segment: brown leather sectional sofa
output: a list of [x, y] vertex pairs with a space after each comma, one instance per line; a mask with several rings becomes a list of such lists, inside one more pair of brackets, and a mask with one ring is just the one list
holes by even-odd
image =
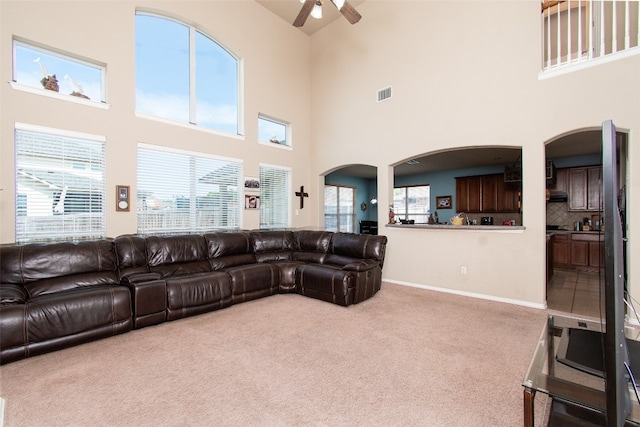
[[379, 290], [387, 240], [385, 236], [377, 236], [302, 230], [298, 231], [228, 232], [173, 236], [121, 236], [114, 239], [71, 243], [8, 245], [0, 246], [0, 365], [13, 361], [167, 321], [220, 309], [235, 304], [279, 293], [296, 293], [346, 306], [368, 299]]

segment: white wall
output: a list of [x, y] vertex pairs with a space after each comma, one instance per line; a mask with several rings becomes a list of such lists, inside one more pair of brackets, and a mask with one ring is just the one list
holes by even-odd
[[[354, 27], [341, 19], [312, 37], [314, 169], [319, 176], [343, 164], [364, 163], [378, 167], [379, 218], [387, 218], [393, 179], [391, 166], [419, 154], [465, 146], [502, 145], [523, 147], [523, 181], [524, 231], [513, 233], [478, 231], [405, 230], [380, 227], [390, 240], [383, 275], [386, 280], [471, 294], [536, 306], [545, 305], [545, 187], [544, 176], [545, 142], [567, 132], [600, 126], [603, 120], [612, 119], [619, 129], [630, 131], [630, 218], [640, 207], [638, 188], [640, 177], [640, 154], [633, 134], [640, 129], [639, 82], [640, 55], [549, 79], [540, 80], [540, 4], [534, 1], [368, 1], [358, 7], [364, 18]], [[376, 90], [393, 85], [393, 99], [376, 104]], [[640, 251], [631, 237], [631, 258]], [[460, 274], [461, 266], [467, 266], [467, 275]]]
[[[2, 113], [0, 120], [0, 188], [0, 242], [14, 242], [15, 192], [13, 138], [14, 123], [19, 122], [105, 136], [107, 143], [107, 236], [136, 232], [136, 205], [134, 200], [129, 213], [115, 212], [115, 185], [130, 185], [132, 194], [136, 195], [136, 143], [143, 142], [223, 156], [243, 159], [244, 175], [258, 176], [260, 162], [288, 167], [293, 170], [292, 187], [311, 186], [310, 177], [310, 38], [253, 1], [161, 1], [151, 2], [86, 0], [69, 2], [50, 1], [32, 2], [3, 0], [0, 4], [0, 93]], [[245, 135], [239, 139], [135, 117], [135, 12], [137, 7], [169, 14], [197, 26], [241, 58], [244, 69], [244, 107]], [[14, 36], [50, 46], [107, 64], [107, 91], [108, 111], [61, 100], [32, 94], [13, 89], [8, 82], [12, 79], [12, 40]], [[258, 143], [257, 120], [259, 111], [292, 122], [294, 150], [289, 151]], [[302, 227], [314, 224], [318, 198], [312, 196], [298, 216], [294, 215], [297, 199], [292, 200], [293, 227]], [[243, 228], [259, 228], [259, 211], [244, 211]]]

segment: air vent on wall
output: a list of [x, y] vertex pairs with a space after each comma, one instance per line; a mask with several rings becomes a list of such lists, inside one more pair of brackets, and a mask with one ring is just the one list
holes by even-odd
[[384, 101], [391, 98], [392, 96], [392, 87], [391, 86], [381, 89], [379, 89], [377, 93], [377, 101], [380, 102]]

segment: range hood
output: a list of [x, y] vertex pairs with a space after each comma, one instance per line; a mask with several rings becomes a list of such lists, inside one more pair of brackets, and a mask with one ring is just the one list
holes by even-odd
[[556, 192], [552, 192], [549, 197], [548, 202], [567, 202], [568, 200], [568, 194], [566, 193]]

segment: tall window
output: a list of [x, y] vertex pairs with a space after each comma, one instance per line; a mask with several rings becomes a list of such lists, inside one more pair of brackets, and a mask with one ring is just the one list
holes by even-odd
[[94, 239], [106, 237], [105, 210], [105, 141], [103, 137], [76, 133], [21, 124], [16, 124], [15, 131], [16, 161], [15, 167], [16, 177], [16, 243], [43, 241]]
[[347, 187], [332, 185], [325, 185], [324, 209], [325, 213], [325, 230], [329, 231], [350, 232], [354, 231], [356, 217], [354, 208], [355, 202], [355, 189], [351, 187]]
[[430, 200], [430, 188], [427, 184], [421, 186], [414, 186], [398, 187], [394, 188], [394, 194], [393, 201], [395, 217], [398, 220], [413, 220], [417, 223], [428, 223]]
[[234, 135], [239, 133], [238, 60], [215, 41], [194, 27], [170, 19], [143, 13], [136, 13], [136, 112], [183, 123], [189, 123]]
[[285, 228], [290, 227], [291, 195], [291, 169], [267, 165], [260, 165], [260, 229], [279, 228]]
[[137, 175], [137, 201], [138, 233], [144, 234], [167, 233], [197, 233], [215, 229], [232, 229], [241, 227], [241, 215], [242, 163], [238, 160], [213, 157], [182, 151], [166, 149], [146, 144], [138, 144]]

